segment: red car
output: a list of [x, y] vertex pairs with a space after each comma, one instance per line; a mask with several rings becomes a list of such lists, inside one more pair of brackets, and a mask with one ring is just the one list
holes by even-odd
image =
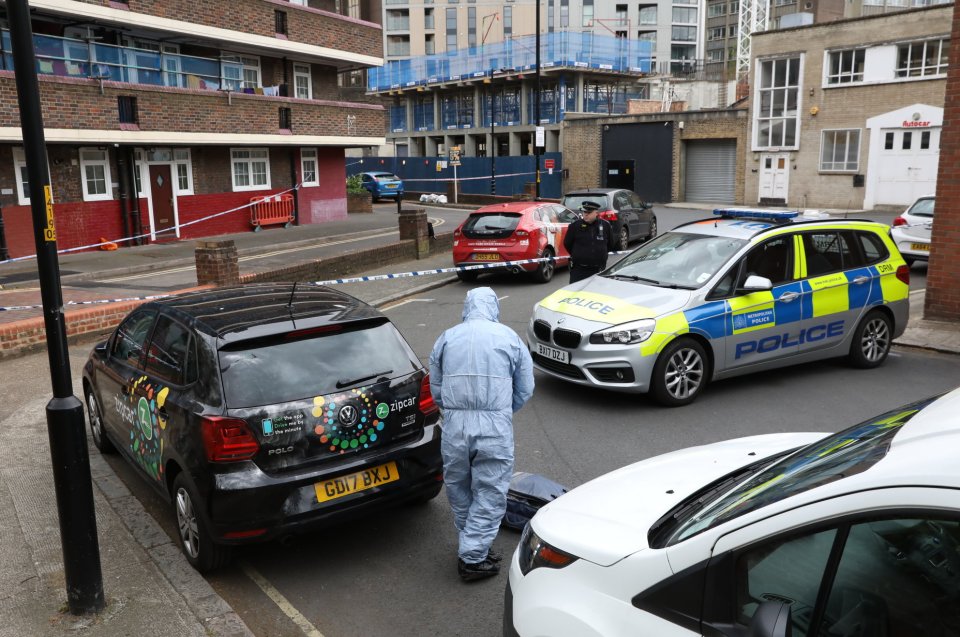
[[[568, 224], [579, 218], [577, 214], [559, 204], [543, 202], [514, 202], [485, 206], [473, 212], [454, 232], [453, 255], [455, 265], [459, 266], [524, 260], [552, 256], [556, 257], [569, 255], [562, 243]], [[495, 268], [488, 271], [528, 272], [536, 281], [544, 283], [550, 281], [557, 265], [567, 265], [566, 260], [558, 262], [548, 261]], [[469, 270], [456, 273], [462, 281], [474, 281], [480, 273], [489, 270]]]

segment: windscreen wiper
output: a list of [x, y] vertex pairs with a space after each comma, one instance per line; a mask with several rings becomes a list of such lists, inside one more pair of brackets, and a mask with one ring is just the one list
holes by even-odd
[[336, 382], [336, 388], [339, 389], [359, 383], [368, 380], [389, 374], [390, 374], [395, 370], [389, 369], [384, 371], [378, 372], [365, 376], [354, 379], [347, 379], [349, 380], [341, 379]]
[[629, 281], [642, 282], [651, 284], [660, 286], [658, 285], [662, 284], [656, 280], [638, 276], [634, 275], [622, 274], [610, 274], [606, 275], [603, 275], [611, 278], [629, 280]]

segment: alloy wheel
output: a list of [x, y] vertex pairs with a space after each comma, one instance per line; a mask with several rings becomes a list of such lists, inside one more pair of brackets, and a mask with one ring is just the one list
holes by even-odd
[[667, 392], [676, 399], [685, 400], [698, 391], [703, 381], [704, 371], [704, 361], [698, 352], [694, 349], [685, 347], [677, 350], [668, 361], [665, 371], [665, 384]]
[[197, 516], [195, 511], [189, 493], [183, 488], [179, 488], [176, 494], [176, 510], [178, 526], [181, 539], [186, 553], [192, 558], [196, 559], [199, 554], [199, 545], [200, 541]]
[[890, 346], [890, 333], [888, 325], [886, 321], [878, 317], [868, 322], [862, 333], [861, 342], [861, 350], [865, 359], [870, 363], [874, 363], [884, 358]]
[[91, 433], [95, 443], [99, 447], [102, 443], [103, 438], [102, 419], [96, 399], [91, 391], [87, 396], [88, 417], [90, 421]]

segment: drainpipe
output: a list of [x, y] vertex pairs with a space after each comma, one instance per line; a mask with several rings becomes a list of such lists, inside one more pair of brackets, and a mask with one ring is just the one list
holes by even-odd
[[[299, 201], [298, 203], [299, 188], [297, 188], [297, 175], [295, 159], [298, 150], [294, 148], [290, 148], [289, 151], [290, 171], [291, 185], [294, 189], [293, 191], [294, 219], [293, 221], [294, 225], [299, 225]], [[317, 163], [319, 163], [319, 155], [317, 158]]]
[[[132, 219], [132, 231], [134, 235], [138, 237], [134, 242], [135, 245], [144, 245], [144, 240], [140, 236], [142, 233], [141, 214], [139, 206], [139, 195], [136, 191], [135, 171], [139, 169], [136, 166], [134, 149], [131, 147], [123, 147], [122, 152], [126, 154], [127, 166], [128, 164], [127, 176], [130, 186], [129, 192], [131, 193], [129, 214]], [[145, 183], [144, 188], [149, 187]]]
[[123, 227], [123, 236], [127, 237], [131, 236], [130, 215], [130, 175], [125, 148], [120, 148], [119, 145], [114, 145], [117, 150], [117, 162], [119, 177], [118, 183], [122, 225]]

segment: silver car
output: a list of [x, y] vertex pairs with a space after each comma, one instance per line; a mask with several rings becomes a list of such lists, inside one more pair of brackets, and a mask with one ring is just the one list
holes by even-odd
[[929, 257], [932, 227], [935, 203], [935, 196], [932, 195], [918, 198], [906, 211], [893, 220], [891, 234], [898, 248], [909, 266], [918, 260], [927, 261]]
[[857, 367], [875, 367], [885, 360], [893, 339], [903, 333], [908, 317], [909, 270], [889, 235], [889, 227], [875, 222], [802, 216], [797, 213], [718, 209], [714, 218], [687, 223], [646, 243], [603, 272], [555, 292], [536, 305], [526, 335], [536, 368], [543, 372], [574, 383], [627, 392], [650, 393], [659, 403], [674, 406], [692, 402], [710, 380], [830, 357], [845, 356]]

